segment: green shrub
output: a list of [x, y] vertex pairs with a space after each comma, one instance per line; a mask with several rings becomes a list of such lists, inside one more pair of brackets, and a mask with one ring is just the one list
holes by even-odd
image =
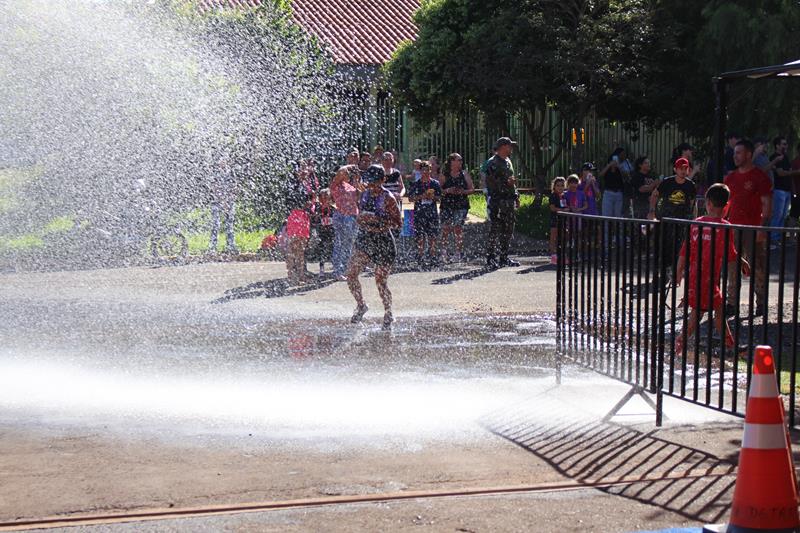
[[[520, 198], [520, 208], [517, 212], [517, 221], [516, 230], [530, 237], [537, 239], [549, 239], [549, 202], [547, 197], [542, 197], [539, 203], [535, 202], [536, 197], [532, 194], [522, 194]], [[482, 218], [487, 218], [486, 198], [482, 195], [472, 195], [470, 198], [470, 214]]]

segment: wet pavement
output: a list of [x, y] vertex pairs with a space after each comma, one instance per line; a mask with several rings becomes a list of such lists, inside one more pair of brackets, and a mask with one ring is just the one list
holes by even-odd
[[[80, 512], [257, 501], [440, 488], [480, 487], [617, 476], [630, 472], [681, 472], [695, 468], [729, 468], [740, 426], [723, 416], [675, 402], [667, 404], [667, 415], [681, 423], [718, 424], [711, 439], [679, 425], [667, 435], [652, 432], [653, 412], [636, 399], [617, 418], [632, 429], [599, 421], [628, 388], [577, 366], [562, 366], [562, 384], [557, 387], [553, 273], [530, 264], [487, 274], [469, 266], [448, 272], [408, 273], [392, 276], [397, 321], [391, 333], [380, 329], [378, 312], [370, 313], [365, 324], [348, 324], [352, 302], [344, 284], [323, 285], [296, 295], [252, 294], [252, 287], [279, 286], [283, 273], [280, 264], [196, 265], [190, 267], [8, 275], [0, 287], [0, 513], [2, 519]], [[168, 522], [142, 530], [307, 530], [341, 519], [331, 530], [385, 529], [395, 520], [399, 530], [422, 524], [438, 530], [439, 518], [426, 518], [429, 508], [450, 525], [461, 523], [440, 503], [397, 504], [304, 513], [300, 511], [181, 524]], [[672, 484], [651, 498], [627, 499], [632, 515], [617, 519], [623, 530], [717, 516], [728, 500], [727, 483], [718, 492], [695, 482], [690, 490]], [[549, 507], [490, 521], [459, 499], [465, 521], [482, 527], [515, 529]], [[476, 505], [492, 512], [534, 503], [545, 496], [479, 498]], [[370, 278], [364, 278], [366, 300], [375, 310], [379, 305]], [[714, 501], [695, 511], [699, 487]], [[614, 506], [611, 495], [628, 496], [610, 490], [598, 495], [603, 505]], [[649, 504], [665, 518], [647, 521]], [[230, 293], [250, 296], [225, 300]]]

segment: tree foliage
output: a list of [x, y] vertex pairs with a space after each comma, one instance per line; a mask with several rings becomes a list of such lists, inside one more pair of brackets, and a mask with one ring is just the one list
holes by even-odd
[[535, 174], [543, 175], [555, 159], [545, 161], [540, 146], [552, 143], [543, 126], [545, 111], [549, 107], [556, 108], [569, 124], [579, 126], [592, 108], [620, 110], [628, 100], [641, 93], [640, 83], [626, 81], [639, 79], [647, 66], [631, 61], [632, 57], [642, 54], [653, 34], [647, 0], [610, 1], [502, 0], [489, 4], [472, 0], [431, 0], [424, 3], [414, 19], [420, 29], [418, 39], [401, 47], [387, 68], [390, 84], [400, 102], [409, 106], [414, 115], [428, 122], [447, 112], [459, 112], [471, 104], [486, 114], [492, 125], [504, 124], [506, 113], [520, 113], [536, 154]]
[[[414, 19], [419, 28], [418, 40], [401, 46], [386, 71], [395, 96], [418, 118], [430, 122], [446, 112], [459, 112], [469, 105], [476, 107], [497, 123], [504, 120], [506, 113], [518, 113], [526, 120], [531, 139], [545, 144], [547, 134], [534, 119], [548, 106], [556, 108], [569, 125], [579, 126], [591, 109], [604, 118], [626, 122], [643, 122], [656, 127], [670, 121], [694, 137], [709, 137], [713, 126], [714, 100], [711, 79], [720, 72], [787, 62], [800, 52], [800, 8], [795, 0], [519, 0], [500, 0], [489, 4], [473, 0], [426, 0]], [[793, 84], [779, 81], [757, 83], [745, 82], [734, 86], [731, 100], [730, 127], [764, 134], [787, 130], [787, 116], [796, 117], [797, 103], [791, 99]], [[537, 174], [547, 171], [548, 162], [540, 159], [535, 170]]]

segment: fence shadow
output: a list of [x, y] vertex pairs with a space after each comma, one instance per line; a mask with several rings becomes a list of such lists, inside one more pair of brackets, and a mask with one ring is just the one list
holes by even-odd
[[[735, 478], [726, 474], [735, 474], [736, 456], [721, 458], [702, 450], [660, 438], [658, 430], [644, 431], [610, 422], [581, 420], [568, 416], [552, 416], [552, 409], [547, 405], [548, 414], [541, 412], [533, 416], [518, 413], [502, 422], [484, 420], [484, 426], [495, 435], [533, 454], [567, 478], [578, 481], [664, 476], [678, 477], [683, 474], [709, 474], [713, 476], [638, 482], [632, 484], [598, 489], [608, 494], [622, 497], [680, 515], [696, 522], [717, 523], [728, 513]], [[703, 429], [710, 439], [714, 438], [714, 426]]]
[[287, 278], [281, 278], [252, 283], [245, 286], [229, 289], [219, 298], [211, 302], [217, 304], [224, 303], [236, 300], [246, 299], [267, 298], [267, 299], [283, 297], [306, 293], [326, 287], [331, 284], [336, 283], [336, 279], [326, 278], [316, 278], [311, 282], [307, 284], [298, 286], [291, 285]]
[[496, 271], [498, 269], [486, 266], [482, 266], [482, 267], [464, 272], [460, 272], [454, 275], [442, 278], [435, 279], [430, 282], [434, 285], [446, 285], [451, 284], [457, 281], [468, 280], [474, 279]]

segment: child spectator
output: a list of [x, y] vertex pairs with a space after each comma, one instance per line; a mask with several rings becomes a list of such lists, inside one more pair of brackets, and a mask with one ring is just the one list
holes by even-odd
[[289, 181], [287, 189], [286, 203], [290, 210], [286, 225], [286, 233], [288, 240], [286, 260], [288, 282], [292, 285], [304, 284], [310, 281], [306, 267], [305, 253], [310, 235], [310, 213], [314, 203], [318, 182], [313, 174], [304, 163], [298, 162], [293, 176]]
[[566, 181], [567, 186], [567, 190], [564, 194], [568, 211], [578, 213], [584, 212], [588, 207], [585, 195], [583, 191], [578, 190], [579, 180], [577, 175], [573, 174], [568, 177]]
[[[676, 353], [682, 352], [684, 344], [694, 333], [697, 328], [700, 317], [698, 311], [702, 314], [713, 310], [715, 316], [714, 325], [723, 336], [723, 301], [720, 286], [720, 277], [723, 258], [729, 263], [735, 260], [737, 255], [732, 232], [729, 236], [728, 250], [723, 250], [726, 230], [721, 228], [703, 227], [693, 224], [690, 234], [688, 305], [691, 309], [686, 330], [677, 340], [675, 347]], [[726, 185], [718, 183], [710, 186], [705, 195], [707, 215], [694, 219], [699, 222], [707, 222], [721, 224], [731, 224], [722, 218], [730, 197], [730, 190]], [[675, 287], [680, 286], [685, 267], [686, 255], [686, 242], [681, 249], [675, 276]], [[724, 326], [724, 341], [727, 347], [734, 347], [734, 340], [726, 320]], [[747, 261], [742, 258], [742, 273], [746, 276], [750, 275], [750, 267]], [[712, 272], [711, 255], [712, 229], [715, 234], [714, 241], [715, 256]], [[701, 277], [699, 302], [697, 292], [698, 273]], [[710, 289], [713, 282], [713, 302], [709, 302]], [[702, 246], [702, 265], [697, 259]], [[699, 237], [702, 230], [702, 239]]]
[[318, 248], [319, 256], [319, 271], [320, 275], [324, 275], [324, 265], [326, 261], [332, 261], [333, 246], [335, 237], [333, 222], [333, 217], [336, 211], [335, 207], [331, 204], [331, 198], [330, 189], [321, 189], [318, 196], [319, 202], [315, 204], [311, 219], [312, 227], [316, 230], [319, 240]]
[[441, 198], [442, 192], [439, 182], [431, 177], [432, 171], [430, 163], [424, 162], [420, 165], [422, 173], [420, 180], [411, 184], [407, 195], [414, 204], [414, 230], [417, 240], [418, 250], [417, 261], [419, 266], [424, 269], [433, 266], [438, 266], [437, 241], [440, 230], [439, 218], [437, 203]]
[[550, 223], [550, 242], [551, 264], [557, 264], [558, 217], [556, 213], [566, 210], [566, 201], [563, 195], [567, 181], [562, 177], [557, 177], [552, 181], [551, 193], [549, 197]]
[[408, 181], [413, 182], [418, 181], [421, 176], [421, 169], [422, 159], [415, 159], [413, 162], [413, 169], [411, 174], [407, 177]]
[[584, 213], [588, 215], [599, 215], [600, 213], [597, 204], [597, 199], [600, 195], [600, 190], [596, 179], [593, 173], [597, 170], [592, 162], [587, 162], [582, 165], [580, 176], [580, 183], [577, 189], [585, 194], [587, 204], [587, 208]]

